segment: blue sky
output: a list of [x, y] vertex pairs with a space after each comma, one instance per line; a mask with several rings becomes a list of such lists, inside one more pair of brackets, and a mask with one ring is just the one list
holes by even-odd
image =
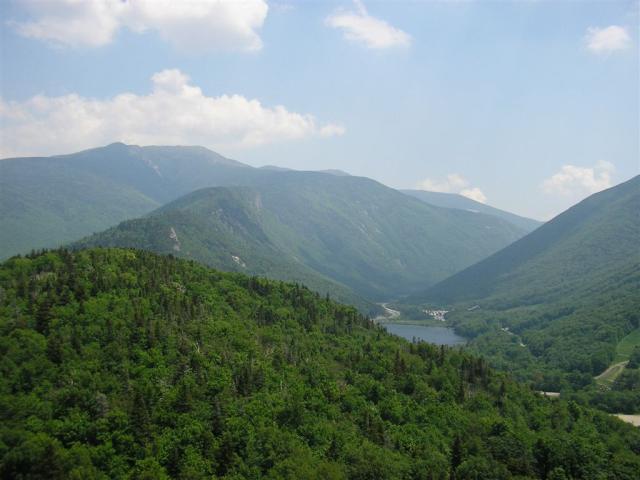
[[616, 2], [306, 2], [278, 3], [249, 0], [226, 10], [203, 1], [191, 4], [198, 11], [176, 11], [166, 2], [94, 0], [80, 8], [64, 1], [28, 1], [0, 2], [1, 36], [2, 156], [59, 154], [117, 141], [141, 144], [203, 144], [225, 155], [253, 165], [275, 164], [296, 169], [336, 168], [376, 179], [392, 187], [429, 189], [459, 193], [517, 213], [541, 219], [549, 218], [583, 197], [640, 173], [639, 115], [638, 2]]

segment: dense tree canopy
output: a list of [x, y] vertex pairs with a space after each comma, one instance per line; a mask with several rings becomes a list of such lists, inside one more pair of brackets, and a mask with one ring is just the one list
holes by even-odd
[[13, 479], [62, 478], [164, 479], [318, 478], [491, 479], [634, 479], [640, 470], [640, 431], [609, 416], [568, 402], [546, 399], [490, 370], [484, 361], [463, 352], [421, 343], [413, 345], [385, 333], [350, 307], [341, 306], [297, 285], [214, 271], [190, 262], [133, 250], [97, 249], [70, 253], [63, 250], [13, 258], [0, 266], [0, 476]]

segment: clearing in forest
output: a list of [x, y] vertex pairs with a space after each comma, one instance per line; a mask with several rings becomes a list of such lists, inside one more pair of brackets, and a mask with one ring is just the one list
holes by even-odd
[[616, 355], [612, 364], [602, 373], [595, 377], [596, 382], [600, 385], [608, 387], [611, 387], [616, 378], [621, 374], [628, 362], [632, 351], [635, 346], [640, 345], [640, 328], [639, 328], [626, 335], [618, 344], [616, 348]]
[[613, 363], [618, 363], [629, 359], [632, 351], [635, 346], [640, 346], [640, 327], [627, 335], [618, 343], [616, 350], [616, 356]]

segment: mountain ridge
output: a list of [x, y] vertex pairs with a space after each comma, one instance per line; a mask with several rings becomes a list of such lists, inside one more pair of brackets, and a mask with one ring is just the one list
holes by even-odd
[[447, 208], [454, 208], [484, 213], [497, 216], [510, 222], [529, 232], [534, 230], [543, 224], [544, 222], [514, 214], [474, 200], [459, 194], [410, 189], [400, 189], [401, 192], [419, 199], [429, 204]]
[[[0, 231], [0, 259], [34, 249], [56, 247], [110, 227], [126, 219], [136, 218], [197, 189], [216, 186], [250, 185], [269, 181], [289, 171], [278, 167], [256, 168], [227, 158], [201, 146], [132, 146], [121, 143], [114, 144], [68, 154], [45, 157], [6, 158], [0, 161], [0, 220], [5, 228]], [[328, 170], [323, 173], [336, 178], [349, 175], [344, 172]]]
[[[247, 259], [257, 252], [264, 252], [267, 246], [273, 247], [289, 263], [301, 264], [323, 276], [351, 288], [361, 296], [379, 301], [419, 288], [425, 282], [433, 282], [514, 240], [524, 233], [511, 224], [495, 217], [428, 205], [365, 177], [344, 176], [338, 177], [316, 172], [281, 172], [277, 178], [264, 179], [243, 187], [213, 187], [193, 192], [158, 209], [147, 217], [114, 228], [78, 242], [76, 246], [97, 246], [142, 247], [164, 237], [166, 241], [160, 251], [167, 253], [174, 246], [166, 239], [169, 228], [175, 228], [178, 237], [193, 242], [192, 250], [201, 252], [193, 257], [218, 268], [228, 268], [231, 256], [243, 258], [253, 274], [266, 274], [267, 270], [256, 270]], [[163, 230], [150, 233], [149, 224], [152, 218]], [[214, 238], [227, 238], [220, 248], [212, 243]], [[257, 263], [263, 263], [275, 254], [271, 249]], [[230, 250], [235, 246], [247, 245], [242, 254]], [[170, 217], [180, 222], [182, 227], [170, 223]], [[246, 235], [246, 228], [252, 228], [253, 235]], [[177, 255], [187, 255], [187, 250], [182, 249]], [[135, 228], [138, 240], [130, 233]], [[221, 254], [226, 258], [226, 264], [220, 261]]]
[[[640, 232], [640, 222], [638, 218], [633, 219], [634, 211], [637, 218], [640, 208], [640, 175], [607, 190], [594, 194], [575, 205], [545, 224], [537, 230], [472, 266], [433, 286], [426, 294], [444, 301], [451, 298], [456, 293], [445, 294], [448, 286], [458, 285], [461, 293], [457, 293], [459, 299], [463, 298], [470, 299], [484, 297], [490, 294], [491, 282], [498, 281], [498, 276], [505, 274], [514, 262], [520, 263], [519, 268], [534, 257], [543, 254], [558, 241], [566, 242], [565, 238], [575, 233], [579, 234], [585, 220], [599, 227], [600, 236], [605, 238], [597, 238], [598, 242], [614, 247], [614, 241], [607, 238], [606, 233], [615, 229], [609, 225], [614, 218], [607, 223], [605, 215], [601, 215], [601, 210], [608, 208], [613, 203], [617, 205], [624, 202], [625, 216], [624, 223], [620, 226], [620, 230], [626, 230], [625, 235], [632, 238]], [[608, 248], [607, 253], [616, 254], [615, 261], [622, 263], [629, 259], [639, 262], [640, 251], [636, 251], [634, 256], [632, 249], [620, 252], [619, 248]], [[480, 293], [472, 293], [474, 287], [479, 287], [480, 283], [476, 280], [481, 277], [483, 289]], [[562, 253], [570, 252], [573, 246], [563, 247]], [[585, 218], [589, 215], [599, 215], [595, 220]], [[582, 242], [596, 242], [583, 236]], [[465, 288], [469, 288], [468, 294], [461, 291]], [[574, 262], [575, 269], [580, 266], [578, 262]], [[615, 198], [622, 192], [622, 199]], [[582, 272], [572, 275], [577, 278]], [[556, 286], [548, 289], [555, 290]]]
[[111, 226], [125, 219], [140, 216], [177, 197], [199, 187], [207, 186], [211, 183], [224, 183], [239, 182], [242, 177], [253, 175], [256, 169], [223, 157], [202, 147], [138, 147], [116, 143], [106, 146], [54, 157], [33, 157], [4, 159], [0, 161], [0, 219], [5, 227], [0, 234], [0, 258], [28, 251], [33, 248], [54, 247]]

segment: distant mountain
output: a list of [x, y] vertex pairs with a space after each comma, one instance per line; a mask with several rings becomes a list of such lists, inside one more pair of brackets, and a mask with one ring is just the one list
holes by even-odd
[[[457, 311], [450, 316], [460, 331], [472, 335], [481, 335], [495, 327], [508, 328], [509, 335], [497, 332], [518, 350], [517, 344], [522, 343], [535, 358], [523, 358], [524, 363], [538, 360], [544, 365], [591, 375], [601, 372], [612, 360], [618, 340], [640, 325], [640, 196], [640, 175], [629, 181], [591, 196], [521, 239], [493, 255], [433, 286], [421, 294], [412, 296], [408, 303], [454, 305]], [[495, 342], [484, 338], [484, 349], [497, 352]]]
[[[272, 165], [266, 165], [258, 168], [266, 170], [283, 172], [292, 171], [300, 171], [294, 169], [283, 167]], [[349, 176], [350, 174], [341, 170], [337, 169], [326, 169], [324, 170], [319, 170], [318, 173], [324, 173], [339, 176]]]
[[431, 206], [367, 178], [292, 171], [254, 181], [250, 187], [216, 188], [197, 191], [171, 203], [140, 219], [127, 222], [75, 244], [83, 247], [95, 245], [146, 248], [159, 252], [170, 252], [223, 269], [243, 271], [291, 280], [303, 280], [310, 272], [348, 287], [366, 298], [384, 300], [414, 291], [426, 284], [432, 284], [490, 254], [519, 238], [524, 232], [508, 222], [493, 216]]
[[476, 201], [458, 194], [435, 192], [420, 190], [400, 190], [401, 192], [419, 199], [429, 204], [447, 208], [454, 208], [493, 215], [508, 221], [528, 232], [533, 231], [544, 223], [539, 221], [504, 211]]
[[325, 173], [338, 176], [350, 176], [350, 174], [344, 171], [337, 169], [327, 169], [325, 170], [320, 170], [321, 173]]
[[258, 168], [265, 170], [278, 171], [282, 172], [285, 171], [293, 171], [293, 169], [272, 165], [265, 165]]
[[226, 158], [202, 147], [129, 146], [117, 143], [108, 146], [61, 156], [6, 159], [0, 161], [0, 222], [3, 227], [0, 231], [0, 258], [37, 248], [56, 246], [106, 228], [128, 218], [133, 218], [151, 211], [160, 205], [199, 188], [217, 185], [240, 184], [253, 178], [267, 176], [274, 173], [259, 170]]

